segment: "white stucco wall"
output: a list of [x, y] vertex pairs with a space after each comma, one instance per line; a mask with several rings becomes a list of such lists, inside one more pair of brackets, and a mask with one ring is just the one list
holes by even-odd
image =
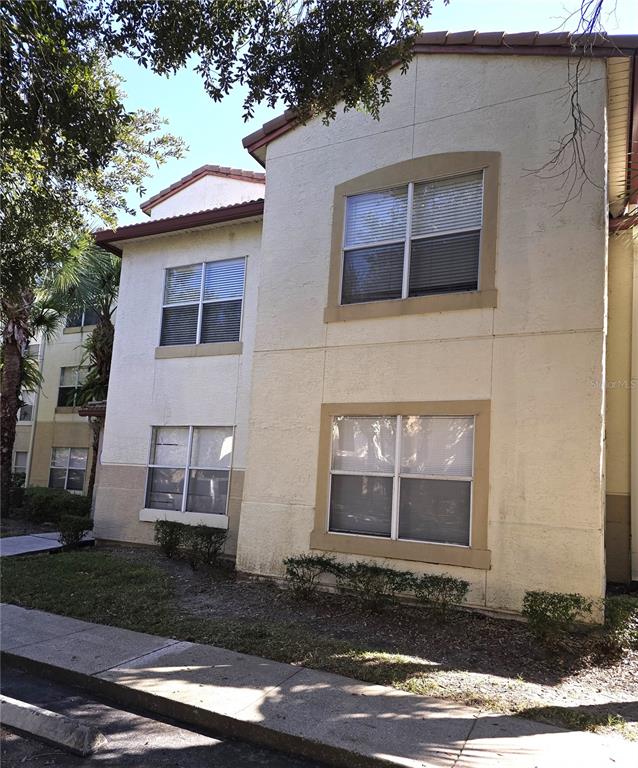
[[[283, 556], [308, 549], [314, 519], [320, 404], [326, 402], [490, 399], [492, 408], [488, 545], [493, 557], [490, 571], [394, 562], [399, 567], [460, 574], [472, 583], [471, 603], [518, 611], [525, 589], [544, 589], [600, 596], [604, 585], [603, 520], [604, 308], [606, 256], [605, 191], [586, 184], [579, 199], [559, 208], [565, 196], [558, 183], [528, 172], [547, 163], [555, 142], [565, 133], [567, 60], [563, 57], [419, 55], [405, 76], [393, 73], [393, 97], [378, 122], [361, 113], [340, 114], [328, 128], [318, 119], [273, 141], [267, 148], [268, 192], [265, 209], [247, 471], [238, 547], [238, 567], [249, 572], [281, 574]], [[438, 153], [473, 150], [501, 152], [496, 269], [497, 308], [325, 324], [334, 186], [392, 163]], [[604, 133], [605, 63], [596, 59], [581, 90], [582, 104]], [[605, 179], [604, 141], [587, 147], [592, 177]]]
[[265, 185], [260, 183], [210, 175], [201, 178], [154, 206], [150, 215], [152, 219], [164, 218], [233, 204], [263, 198]]
[[[256, 313], [261, 223], [252, 221], [234, 225], [208, 228], [153, 237], [124, 244], [120, 293], [101, 462], [106, 474], [110, 467], [124, 471], [139, 468], [129, 489], [125, 480], [119, 481], [123, 490], [136, 491], [136, 508], [132, 507], [131, 494], [115, 499], [112, 487], [100, 488], [96, 505], [96, 534], [102, 537], [129, 540], [148, 540], [152, 535], [152, 525], [137, 521], [143, 499], [144, 469], [148, 462], [152, 426], [175, 425], [232, 425], [236, 426], [233, 459], [233, 469], [245, 468], [252, 353]], [[155, 352], [160, 336], [165, 269], [199, 262], [246, 257], [246, 272], [241, 337], [243, 354], [156, 359]]]

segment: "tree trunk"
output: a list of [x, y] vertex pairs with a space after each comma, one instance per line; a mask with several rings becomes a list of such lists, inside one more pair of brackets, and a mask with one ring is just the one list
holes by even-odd
[[91, 508], [93, 512], [93, 495], [96, 477], [96, 473], [99, 450], [100, 436], [103, 425], [103, 420], [101, 417], [89, 418], [92, 434], [92, 454], [89, 478], [87, 489], [87, 495], [91, 500]]
[[9, 510], [9, 504], [12, 468], [12, 457], [16, 431], [17, 416], [19, 404], [19, 390], [21, 375], [22, 356], [18, 344], [14, 338], [5, 339], [3, 352], [4, 356], [1, 384], [0, 411], [1, 418], [0, 437], [0, 507], [5, 515]]

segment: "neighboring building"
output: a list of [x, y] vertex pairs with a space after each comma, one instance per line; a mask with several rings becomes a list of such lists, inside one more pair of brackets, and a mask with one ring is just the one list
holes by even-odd
[[31, 346], [29, 353], [38, 358], [43, 384], [37, 393], [24, 393], [22, 397], [28, 403], [19, 410], [13, 460], [14, 472], [24, 474], [26, 486], [48, 486], [80, 493], [86, 492], [90, 462], [91, 431], [87, 420], [79, 415], [75, 399], [77, 388], [83, 379], [85, 369], [82, 365], [82, 346], [95, 321], [94, 314], [88, 310], [68, 317], [64, 326], [49, 343], [43, 340]]
[[227, 527], [239, 570], [279, 577], [285, 555], [311, 550], [336, 553], [340, 558], [372, 560], [420, 572], [448, 572], [469, 580], [471, 605], [517, 611], [528, 588], [603, 596], [606, 580], [638, 580], [638, 450], [629, 449], [638, 432], [635, 367], [638, 363], [636, 233], [628, 227], [628, 185], [638, 186], [626, 159], [636, 131], [636, 36], [622, 36], [596, 44], [578, 96], [595, 129], [584, 137], [588, 174], [602, 186], [585, 183], [573, 200], [557, 180], [538, 173], [565, 132], [568, 63], [573, 52], [567, 35], [433, 34], [422, 36], [407, 75], [392, 71], [392, 99], [377, 121], [359, 112], [340, 113], [328, 127], [319, 118], [299, 126], [290, 114], [270, 122], [243, 143], [267, 170], [265, 205], [261, 200], [263, 177], [207, 165], [145, 203], [151, 221], [95, 235], [101, 245], [122, 254], [122, 281], [96, 506], [96, 535], [102, 539], [151, 543], [153, 520], [168, 519]]

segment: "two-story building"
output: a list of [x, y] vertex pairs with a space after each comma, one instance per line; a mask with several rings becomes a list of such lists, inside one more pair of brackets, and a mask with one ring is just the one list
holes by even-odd
[[603, 596], [606, 582], [638, 579], [637, 451], [630, 448], [638, 433], [636, 240], [630, 217], [637, 183], [628, 158], [636, 133], [636, 36], [594, 41], [579, 88], [580, 106], [592, 125], [581, 134], [587, 167], [570, 164], [569, 145], [559, 169], [546, 166], [569, 127], [570, 76], [579, 53], [566, 34], [432, 33], [420, 37], [409, 72], [392, 71], [392, 97], [377, 121], [360, 112], [341, 113], [327, 126], [318, 118], [302, 126], [288, 113], [243, 140], [247, 149], [265, 168], [265, 176], [207, 165], [147, 201], [151, 221], [95, 235], [99, 243], [122, 254], [122, 281], [96, 506], [96, 536], [106, 540], [152, 543], [154, 519], [224, 526], [240, 571], [280, 577], [285, 556], [309, 550], [334, 553], [343, 560], [369, 560], [421, 572], [450, 573], [470, 581], [470, 605], [517, 612], [528, 588]]

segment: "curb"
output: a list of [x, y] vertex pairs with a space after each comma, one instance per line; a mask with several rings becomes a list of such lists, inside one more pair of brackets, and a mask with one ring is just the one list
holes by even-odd
[[315, 760], [337, 768], [394, 768], [401, 763], [375, 755], [364, 755], [355, 751], [322, 743], [306, 737], [282, 732], [256, 723], [244, 721], [225, 715], [124, 686], [92, 675], [66, 669], [44, 662], [32, 660], [7, 651], [0, 651], [0, 659], [3, 664], [45, 677], [55, 681], [79, 687], [123, 708], [134, 710], [140, 714], [155, 714], [181, 725], [193, 728], [212, 736], [220, 736], [251, 743], [295, 756]]
[[86, 725], [75, 719], [5, 696], [0, 694], [1, 713], [0, 722], [4, 725], [47, 742], [83, 757], [87, 757], [106, 744], [106, 737], [95, 728]]

